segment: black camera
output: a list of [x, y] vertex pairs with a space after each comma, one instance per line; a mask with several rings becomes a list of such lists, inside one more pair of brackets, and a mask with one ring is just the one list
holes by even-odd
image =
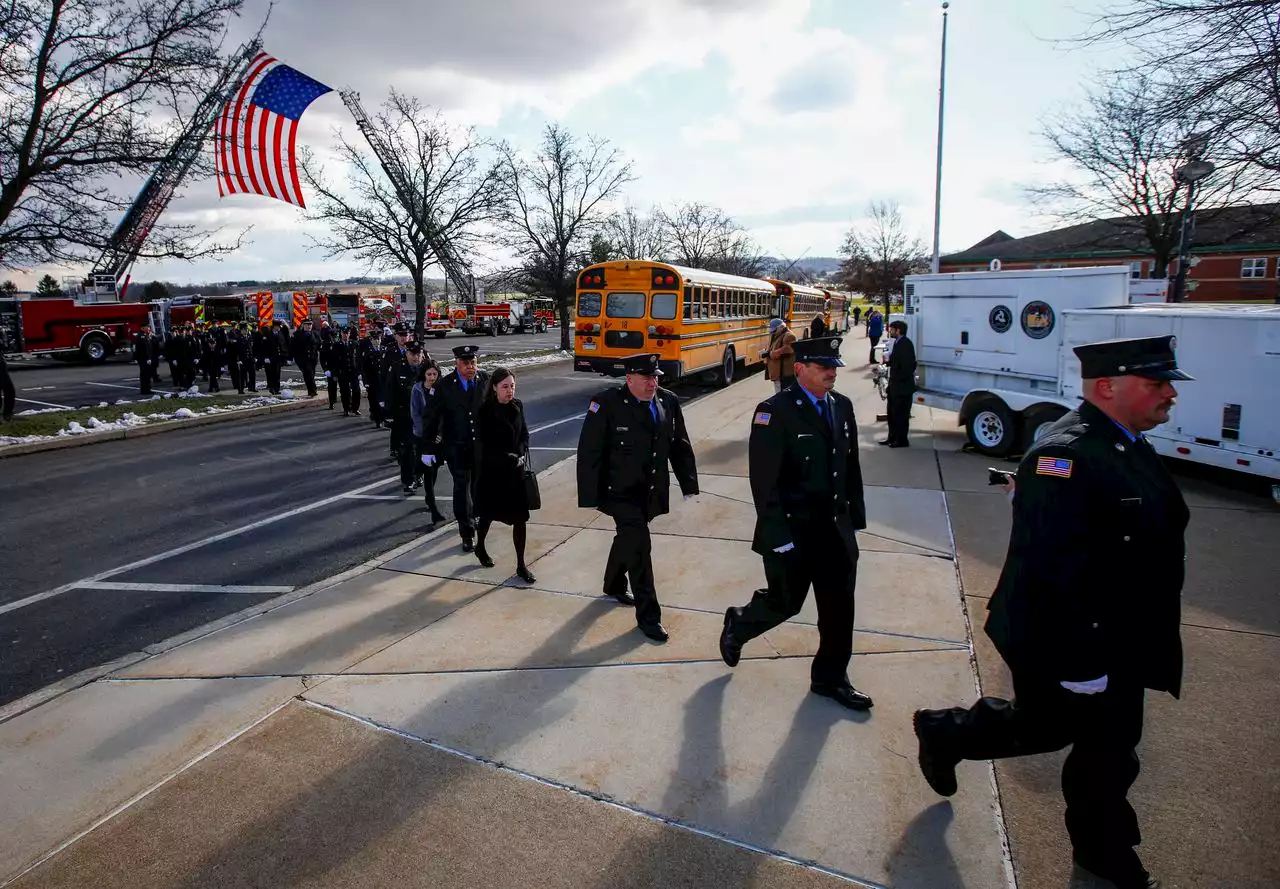
[[1007, 484], [1013, 478], [1014, 473], [997, 469], [992, 467], [988, 467], [988, 485], [995, 486]]

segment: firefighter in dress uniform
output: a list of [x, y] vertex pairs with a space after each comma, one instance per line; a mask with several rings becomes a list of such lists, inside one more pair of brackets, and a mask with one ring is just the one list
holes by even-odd
[[423, 361], [423, 350], [421, 344], [411, 341], [406, 344], [406, 361], [395, 366], [386, 383], [387, 406], [395, 428], [407, 429], [411, 433], [401, 436], [398, 456], [403, 490], [406, 495], [412, 495], [417, 485], [420, 465], [416, 440], [412, 433], [411, 395], [414, 385], [418, 382]]
[[[474, 508], [474, 458], [476, 413], [481, 405], [489, 376], [477, 366], [478, 347], [470, 344], [452, 348], [456, 363], [456, 369], [441, 379], [437, 385], [436, 409], [431, 416], [423, 438], [427, 441], [439, 441], [437, 454], [425, 454], [422, 459], [427, 466], [435, 465], [438, 454], [448, 466], [453, 480], [453, 505], [464, 552], [473, 552], [476, 527]], [[412, 439], [412, 428], [406, 432]]]
[[337, 379], [345, 416], [360, 416], [361, 396], [359, 386], [359, 378], [360, 366], [359, 362], [360, 344], [353, 334], [353, 329], [349, 326], [343, 326], [334, 348], [336, 367], [333, 372]]
[[1161, 884], [1144, 869], [1135, 849], [1141, 839], [1137, 816], [1126, 796], [1140, 769], [1135, 749], [1142, 734], [1145, 689], [1180, 694], [1183, 660], [1180, 633], [1180, 603], [1189, 512], [1174, 480], [1142, 433], [1167, 421], [1176, 393], [1171, 381], [1193, 379], [1177, 368], [1172, 335], [1086, 344], [1075, 348], [1084, 382], [1084, 403], [1049, 428], [1024, 455], [1016, 474], [1012, 529], [1004, 567], [989, 605], [985, 629], [1013, 676], [1014, 700], [984, 697], [971, 707], [916, 711], [914, 721], [922, 773], [935, 792], [948, 797], [957, 791], [956, 765], [963, 760], [985, 760], [1057, 751], [1072, 745], [1061, 774], [1066, 826], [1077, 865], [1126, 889], [1150, 889]]
[[288, 353], [300, 370], [308, 396], [313, 397], [317, 395], [315, 372], [320, 349], [318, 339], [313, 330], [313, 321], [308, 318], [302, 321], [301, 329], [289, 339]]
[[287, 360], [287, 350], [282, 336], [277, 329], [282, 326], [282, 322], [276, 321], [272, 326], [260, 328], [254, 339], [254, 355], [263, 368], [268, 392], [273, 395], [279, 395], [281, 390], [281, 380], [282, 366]]
[[410, 330], [408, 325], [403, 322], [397, 322], [394, 326], [391, 341], [385, 344], [378, 360], [378, 376], [382, 393], [380, 397], [380, 405], [383, 409], [383, 419], [390, 422], [391, 428], [389, 451], [391, 458], [399, 460], [404, 441], [412, 436], [412, 431], [401, 424], [396, 423], [389, 399], [390, 388], [399, 369], [407, 363], [407, 347], [410, 340]]
[[856, 581], [859, 552], [855, 532], [867, 527], [855, 418], [851, 400], [833, 390], [840, 360], [841, 336], [796, 341], [795, 383], [758, 405], [753, 415], [749, 445], [749, 476], [757, 516], [752, 549], [762, 556], [766, 583], [746, 606], [727, 609], [719, 645], [722, 658], [731, 668], [738, 663], [743, 645], [799, 613], [812, 585], [818, 612], [819, 646], [811, 666], [811, 692], [832, 699], [853, 710], [869, 710], [874, 701], [852, 685], [846, 673], [852, 655]]
[[661, 623], [661, 610], [654, 583], [648, 522], [669, 511], [670, 483], [667, 464], [673, 469], [686, 501], [699, 493], [695, 458], [677, 395], [657, 385], [661, 372], [658, 354], [631, 355], [625, 362], [626, 385], [602, 391], [591, 400], [581, 431], [577, 451], [578, 506], [598, 509], [614, 518], [616, 533], [605, 569], [602, 592], [625, 604], [634, 604], [639, 628], [649, 639], [665, 643], [669, 635]]
[[144, 396], [152, 395], [152, 383], [159, 356], [155, 338], [151, 334], [149, 324], [142, 324], [134, 343], [134, 357], [139, 369], [140, 394]]
[[381, 428], [385, 418], [385, 414], [382, 404], [383, 398], [379, 373], [379, 365], [382, 353], [382, 334], [380, 329], [374, 326], [368, 336], [360, 341], [358, 351], [358, 370], [363, 382], [369, 407], [369, 414], [375, 428]]

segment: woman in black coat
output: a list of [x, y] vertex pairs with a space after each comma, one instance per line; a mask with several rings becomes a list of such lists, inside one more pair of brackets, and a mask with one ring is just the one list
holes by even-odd
[[529, 434], [521, 402], [515, 398], [516, 381], [512, 371], [499, 367], [493, 373], [476, 421], [476, 482], [474, 504], [478, 523], [475, 555], [486, 568], [494, 565], [485, 548], [486, 536], [494, 520], [512, 525], [514, 545], [517, 557], [517, 575], [529, 584], [537, 580], [525, 564], [526, 535], [529, 512], [524, 477], [527, 462]]

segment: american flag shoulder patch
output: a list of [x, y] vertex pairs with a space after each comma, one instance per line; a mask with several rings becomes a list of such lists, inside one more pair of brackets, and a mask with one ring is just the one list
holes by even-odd
[[769, 425], [771, 418], [771, 413], [767, 412], [757, 412], [754, 417], [753, 421], [754, 425]]
[[1072, 459], [1049, 457], [1038, 457], [1036, 468], [1036, 474], [1054, 476], [1064, 478], [1071, 478], [1073, 463]]
[[589, 404], [588, 410], [592, 413], [598, 412], [600, 406], [597, 402], [593, 401]]

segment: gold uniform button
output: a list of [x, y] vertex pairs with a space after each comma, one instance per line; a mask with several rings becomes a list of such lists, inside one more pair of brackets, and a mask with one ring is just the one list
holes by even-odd
[[1129, 535], [1125, 535], [1122, 539], [1126, 542], [1130, 542], [1130, 538], [1131, 539]]

